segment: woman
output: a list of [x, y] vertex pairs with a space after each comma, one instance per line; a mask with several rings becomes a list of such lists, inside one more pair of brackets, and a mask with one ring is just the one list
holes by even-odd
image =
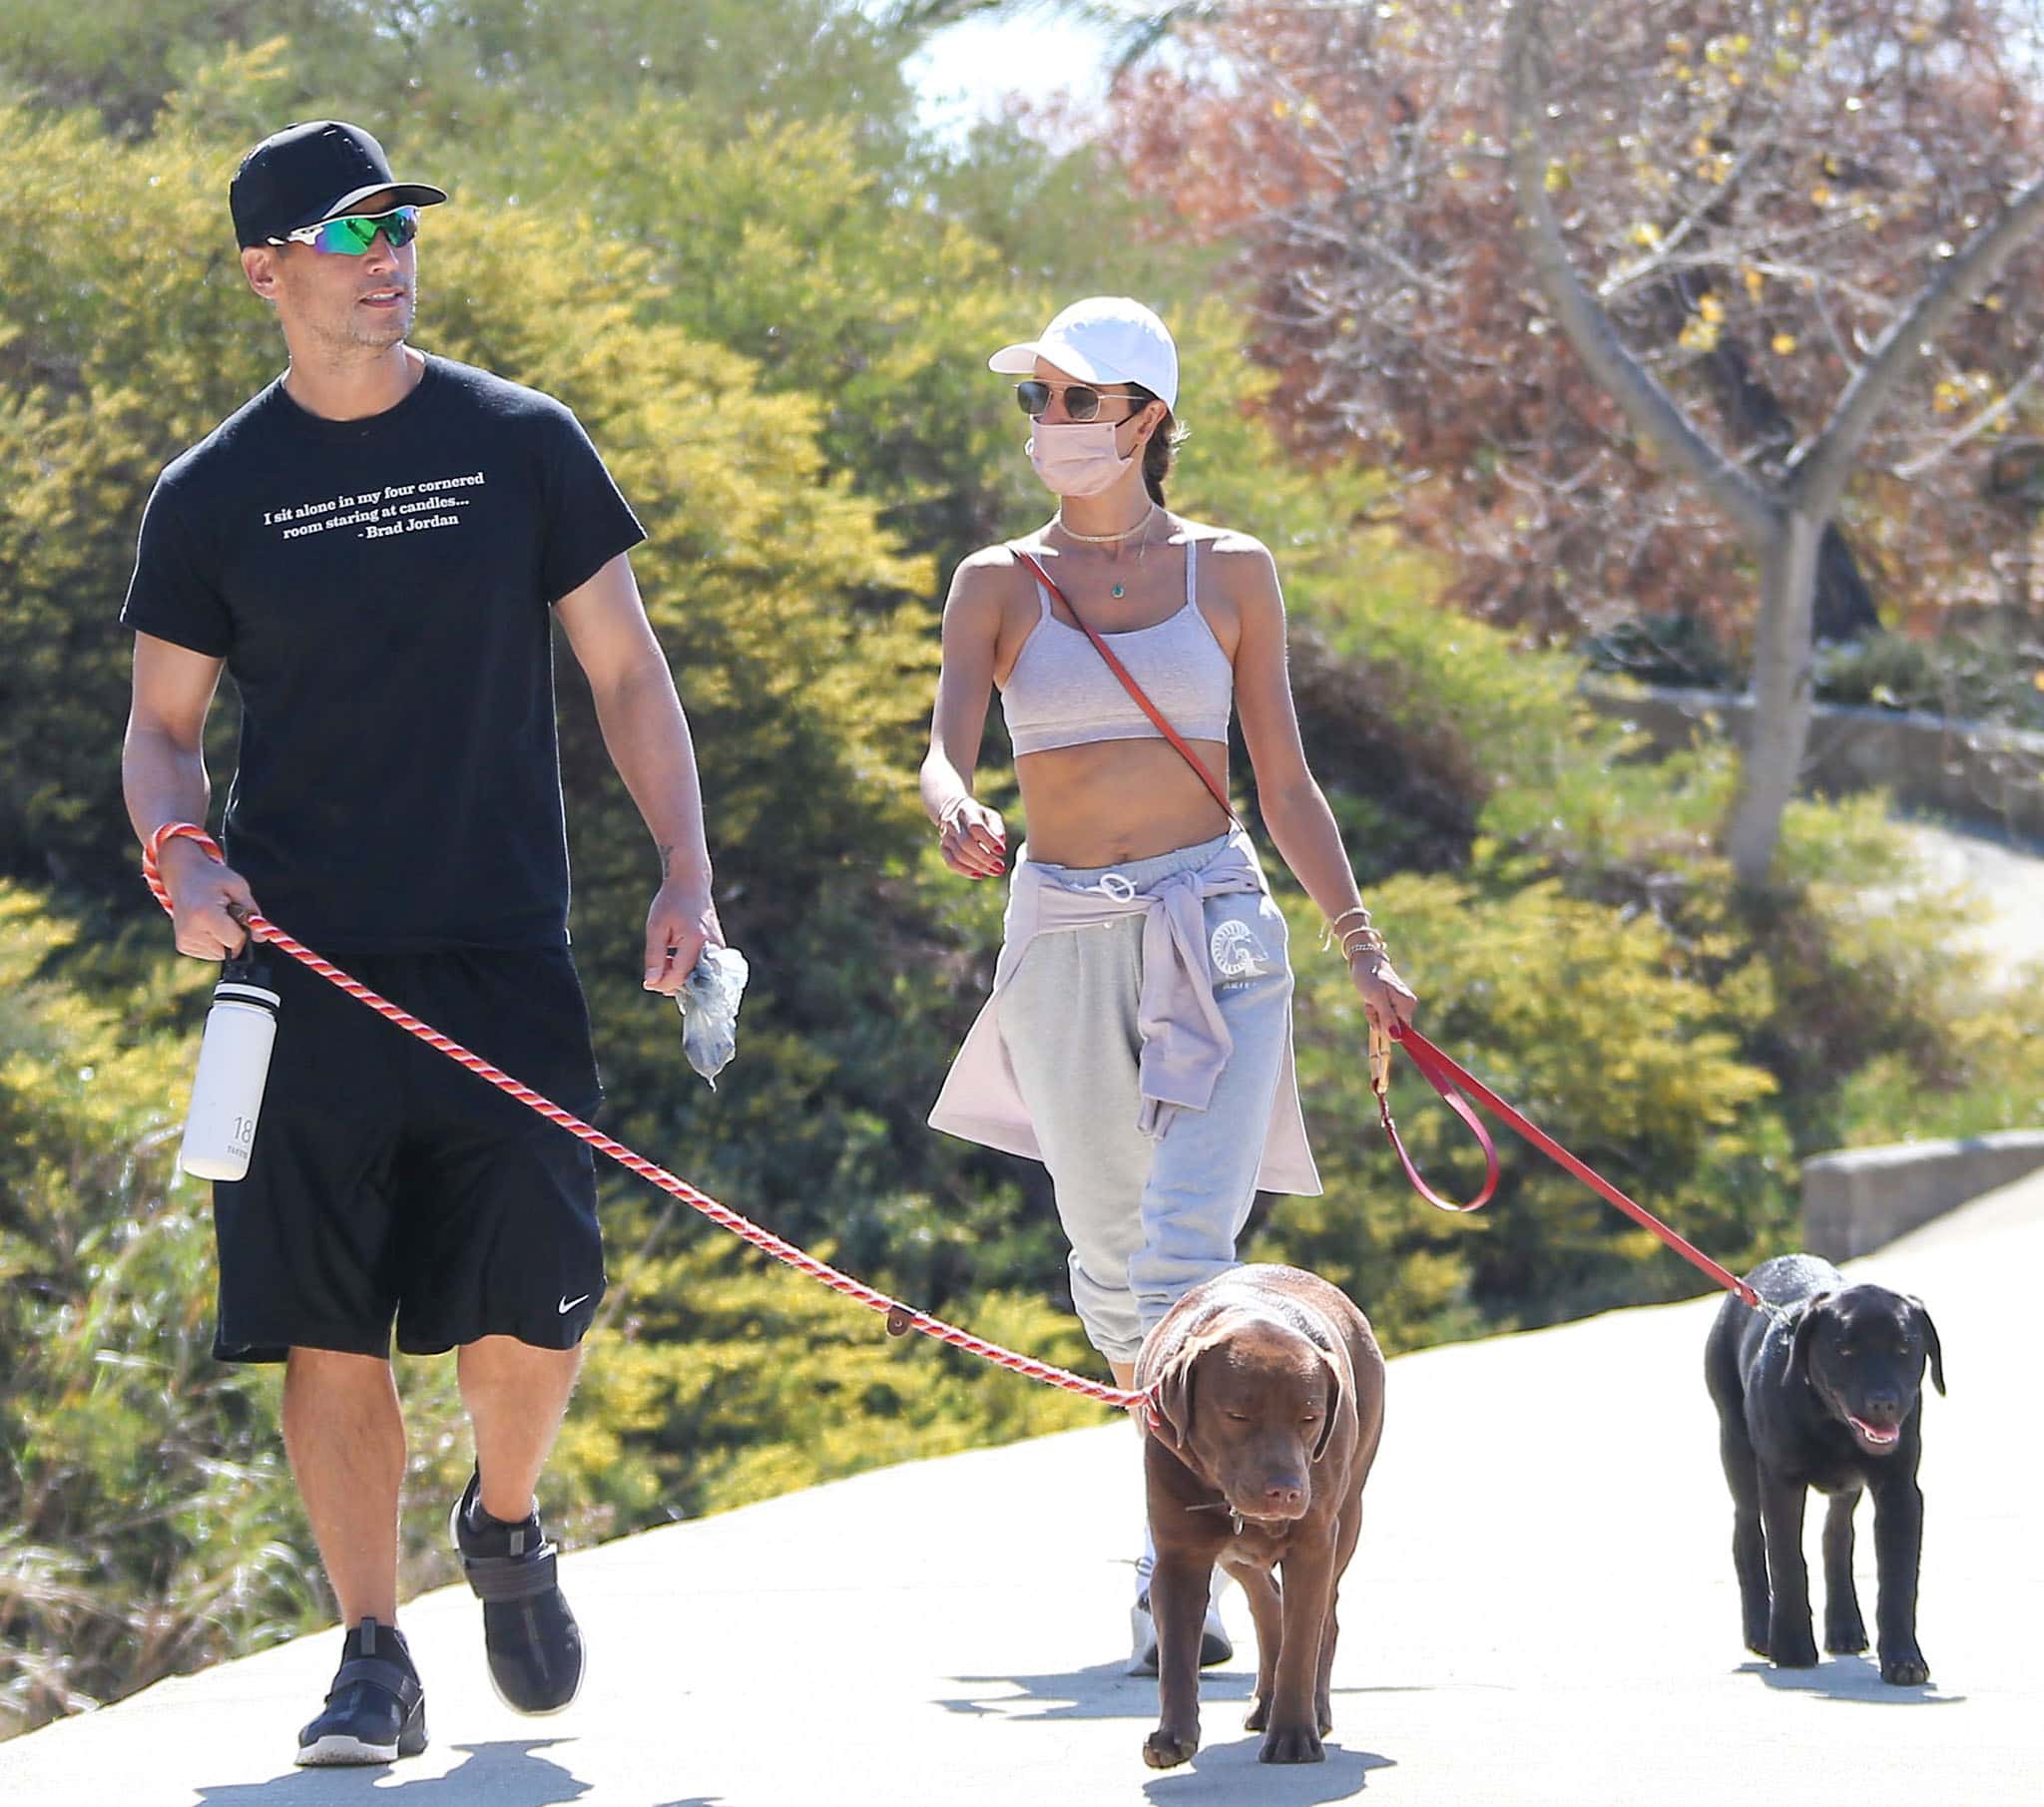
[[[1018, 376], [1017, 399], [1035, 424], [1028, 455], [1059, 507], [1036, 534], [973, 554], [958, 567], [944, 613], [940, 678], [921, 792], [949, 868], [976, 880], [1005, 870], [1006, 826], [971, 790], [991, 689], [1000, 687], [1029, 834], [1015, 869], [993, 995], [967, 1039], [929, 1121], [939, 1129], [1045, 1161], [1069, 1242], [1073, 1298], [1089, 1337], [1127, 1389], [1143, 1337], [1187, 1290], [1230, 1267], [1257, 1189], [1318, 1193], [1293, 1077], [1286, 932], [1248, 836], [1111, 672], [1062, 597], [1100, 634], [1226, 795], [1231, 705], [1240, 717], [1266, 825], [1292, 873], [1328, 919], [1372, 1024], [1405, 1023], [1416, 1004], [1370, 925], [1330, 811], [1304, 760], [1286, 672], [1283, 609], [1272, 556], [1254, 537], [1177, 518], [1163, 502], [1177, 437], [1178, 350], [1161, 318], [1128, 297], [1091, 297], [1062, 310], [1038, 338], [997, 351], [989, 368]], [[1135, 1617], [1137, 1666], [1155, 1664], [1145, 1555]], [[1206, 1660], [1230, 1654], [1218, 1617], [1210, 1613]]]

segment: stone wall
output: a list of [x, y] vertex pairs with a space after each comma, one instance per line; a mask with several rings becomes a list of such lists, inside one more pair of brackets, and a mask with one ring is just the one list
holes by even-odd
[[1973, 1198], [2015, 1181], [2044, 1166], [2044, 1130], [2014, 1130], [1956, 1140], [1926, 1141], [1843, 1151], [1812, 1158], [1802, 1168], [1803, 1246], [1807, 1251], [1836, 1262], [1866, 1253]]
[[[1813, 717], [1801, 788], [1822, 795], [1885, 787], [1906, 808], [1934, 811], [2028, 838], [2044, 837], [2044, 734], [1920, 713], [1818, 703]], [[1743, 742], [1751, 721], [1752, 703], [1745, 694], [1634, 684], [1598, 679], [1585, 682], [1585, 696], [1601, 713], [1637, 724], [1663, 753], [1689, 747], [1701, 735], [1728, 733]]]

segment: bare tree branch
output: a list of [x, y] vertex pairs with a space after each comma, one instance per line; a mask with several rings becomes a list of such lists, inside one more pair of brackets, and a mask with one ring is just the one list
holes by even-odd
[[1878, 339], [1865, 364], [1855, 373], [1818, 436], [1791, 458], [1789, 483], [1794, 505], [1824, 519], [1834, 508], [1877, 413], [1949, 320], [1993, 279], [2007, 259], [2044, 218], [2044, 176], [2039, 177], [2012, 199], [2000, 216], [1980, 229]]
[[1674, 400], [1621, 339], [1611, 319], [1573, 269], [1547, 188], [1547, 162], [1541, 116], [1546, 101], [1536, 64], [1535, 38], [1544, 0], [1512, 0], [1504, 31], [1503, 50], [1508, 99], [1509, 161], [1522, 240], [1542, 290], [1568, 338], [1603, 387], [1641, 433], [1686, 467], [1756, 547], [1766, 547], [1777, 530], [1777, 509], [1764, 490], [1700, 434]]
[[[1765, 156], [1776, 152], [1782, 110], [1778, 108], [1767, 129], [1742, 151], [1732, 171], [1711, 192], [1703, 196], [1682, 220], [1666, 234], [1650, 254], [1630, 266], [1616, 270], [1597, 286], [1596, 299], [1607, 302], [1622, 289], [1653, 277], [1669, 264], [1683, 243], [1710, 215], [1733, 197], [1750, 169]], [[1700, 262], [1722, 262], [1722, 254], [1715, 252]]]
[[2044, 354], [2040, 354], [2013, 385], [1963, 427], [1917, 458], [1891, 467], [1892, 474], [1904, 480], [1913, 480], [1967, 444], [1998, 421], [2006, 417], [2016, 404], [2044, 373]]

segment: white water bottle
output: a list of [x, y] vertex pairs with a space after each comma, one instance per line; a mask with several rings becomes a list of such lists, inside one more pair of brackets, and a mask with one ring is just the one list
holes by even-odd
[[207, 1020], [178, 1163], [196, 1177], [218, 1180], [241, 1180], [249, 1167], [275, 1033], [279, 994], [269, 987], [266, 969], [242, 958], [226, 961]]

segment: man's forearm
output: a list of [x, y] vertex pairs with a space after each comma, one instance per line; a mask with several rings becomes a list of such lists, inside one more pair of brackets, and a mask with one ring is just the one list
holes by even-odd
[[171, 821], [188, 821], [204, 825], [210, 802], [210, 782], [201, 748], [186, 745], [159, 728], [131, 723], [123, 743], [122, 767], [124, 798], [137, 837], [146, 845], [158, 828]]
[[711, 871], [695, 752], [686, 714], [664, 664], [643, 668], [596, 699], [599, 721], [608, 751], [653, 838], [661, 860], [663, 883], [678, 878], [710, 891]]

